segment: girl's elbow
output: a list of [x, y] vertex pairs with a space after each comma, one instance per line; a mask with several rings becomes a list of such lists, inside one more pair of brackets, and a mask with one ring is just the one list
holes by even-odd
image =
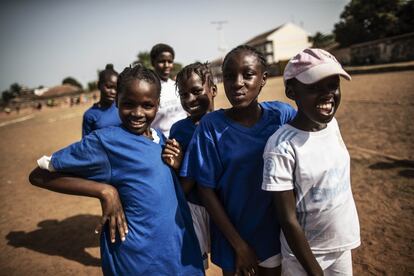
[[44, 170], [38, 167], [36, 167], [29, 175], [28, 181], [29, 179], [29, 181], [32, 185], [41, 187], [43, 182], [43, 176], [42, 178], [43, 172]]

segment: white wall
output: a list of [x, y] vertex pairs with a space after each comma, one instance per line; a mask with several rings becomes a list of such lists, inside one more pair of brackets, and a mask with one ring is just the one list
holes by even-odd
[[301, 51], [306, 48], [311, 47], [311, 43], [307, 40], [309, 35], [305, 30], [291, 23], [287, 23], [279, 29], [267, 37], [269, 40], [273, 41], [273, 46], [274, 62], [277, 62], [281, 60], [288, 60]]

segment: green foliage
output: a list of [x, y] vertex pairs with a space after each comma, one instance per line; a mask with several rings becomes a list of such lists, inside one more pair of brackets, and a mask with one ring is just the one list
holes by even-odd
[[393, 0], [352, 0], [345, 8], [340, 17], [340, 21], [334, 27], [335, 40], [342, 46], [345, 47], [353, 44], [387, 37], [413, 31], [414, 27], [413, 14], [414, 16], [413, 1]]
[[67, 84], [75, 86], [81, 88], [79, 89], [83, 89], [82, 84], [77, 81], [77, 80], [72, 77], [69, 77], [65, 78], [62, 82], [62, 84]]
[[153, 67], [151, 63], [150, 53], [147, 51], [143, 51], [145, 52], [139, 52], [137, 56], [138, 60], [133, 63], [140, 63], [147, 68], [152, 69], [153, 69]]
[[10, 85], [9, 89], [2, 92], [2, 100], [4, 103], [8, 103], [11, 100], [21, 95], [22, 91], [22, 87], [21, 85], [17, 83], [14, 83]]
[[16, 95], [16, 96], [21, 94], [22, 88], [22, 86], [21, 85], [17, 83], [14, 83], [10, 85], [10, 89], [9, 90], [11, 93]]
[[88, 89], [89, 91], [93, 91], [98, 89], [98, 86], [97, 81], [91, 81], [86, 85], [88, 85]]
[[312, 43], [312, 47], [317, 48], [323, 48], [334, 43], [335, 41], [334, 36], [331, 34], [323, 34], [319, 32], [318, 32], [313, 36], [309, 37], [309, 38]]
[[172, 68], [171, 74], [171, 78], [175, 79], [175, 77], [178, 73], [183, 67], [181, 63], [174, 63], [173, 70]]
[[2, 100], [4, 103], [8, 103], [11, 99], [15, 98], [11, 92], [7, 90], [6, 90], [2, 92]]

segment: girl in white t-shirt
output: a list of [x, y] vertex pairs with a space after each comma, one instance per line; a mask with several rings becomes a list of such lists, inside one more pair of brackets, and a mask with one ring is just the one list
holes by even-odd
[[352, 265], [351, 250], [360, 245], [359, 222], [350, 184], [350, 157], [341, 137], [337, 122], [334, 117], [339, 106], [341, 97], [340, 86], [340, 75], [349, 81], [351, 78], [332, 55], [322, 49], [305, 49], [289, 61], [284, 73], [285, 90], [288, 97], [296, 102], [298, 109], [296, 117], [290, 122], [279, 129], [269, 138], [264, 153], [264, 168], [262, 189], [273, 192], [278, 218], [281, 225], [282, 263], [282, 275], [352, 275]]
[[156, 116], [152, 124], [153, 128], [161, 130], [166, 137], [169, 137], [169, 132], [172, 125], [176, 122], [187, 117], [186, 113], [182, 107], [181, 103], [175, 88], [175, 82], [170, 78], [174, 65], [175, 52], [172, 47], [166, 44], [160, 43], [152, 47], [150, 54], [152, 66], [159, 77], [161, 81], [161, 90], [160, 105]]

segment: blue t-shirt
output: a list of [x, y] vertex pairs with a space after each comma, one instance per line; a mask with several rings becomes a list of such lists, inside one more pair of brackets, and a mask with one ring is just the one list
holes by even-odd
[[[197, 125], [193, 123], [190, 117], [180, 120], [173, 124], [170, 130], [170, 139], [175, 138], [180, 144], [184, 153], [185, 152], [190, 142]], [[196, 187], [195, 187], [187, 194], [187, 200], [192, 203], [202, 206], [201, 200], [199, 198]]]
[[[263, 111], [260, 120], [252, 127], [245, 127], [233, 121], [226, 116], [223, 109], [208, 114], [204, 116], [194, 134], [183, 162], [180, 174], [195, 180], [198, 184], [215, 190], [230, 220], [241, 236], [254, 250], [260, 262], [280, 253], [280, 243], [279, 238], [280, 228], [272, 204], [271, 194], [261, 189], [263, 169], [263, 160], [262, 156], [267, 140], [279, 127], [293, 119], [296, 112], [290, 105], [279, 102], [268, 102], [262, 105]], [[212, 261], [223, 269], [230, 271], [235, 271], [235, 256], [233, 248], [216, 225], [212, 221], [211, 226], [211, 247]]]
[[114, 126], [97, 130], [86, 136], [79, 142], [73, 144], [57, 152], [52, 155], [52, 165], [57, 171], [71, 173], [81, 177], [111, 184], [117, 189], [122, 202], [128, 225], [129, 232], [124, 243], [117, 239], [115, 244], [111, 244], [108, 225], [105, 226], [101, 239], [101, 248], [102, 268], [105, 275], [204, 275], [204, 271], [199, 247], [192, 224], [191, 215], [178, 180], [170, 168], [162, 161], [161, 154], [165, 139], [159, 131], [158, 135], [162, 138], [159, 144], [141, 135], [135, 135], [121, 126]]
[[109, 107], [105, 109], [101, 107], [96, 103], [85, 112], [83, 116], [82, 129], [82, 138], [95, 130], [110, 126], [117, 126], [121, 124], [121, 121], [119, 117], [118, 110], [115, 103], [114, 103]]

